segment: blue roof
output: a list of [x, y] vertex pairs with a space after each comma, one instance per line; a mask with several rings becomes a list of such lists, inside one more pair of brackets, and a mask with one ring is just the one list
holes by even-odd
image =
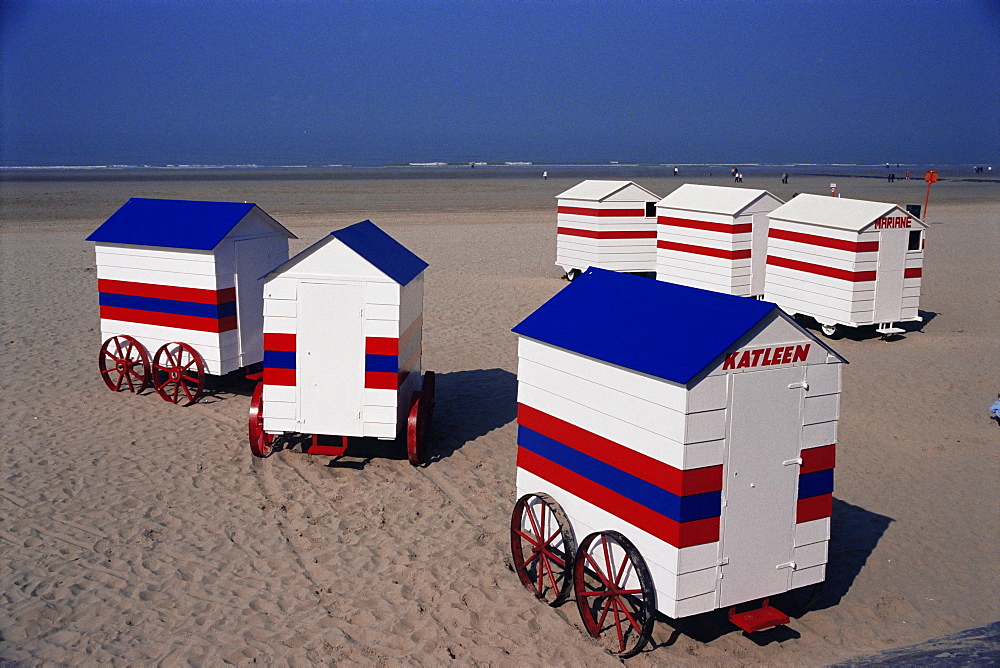
[[591, 267], [516, 326], [514, 332], [564, 349], [685, 385], [778, 307], [773, 303], [709, 291]]
[[365, 220], [333, 232], [270, 271], [264, 275], [269, 275], [282, 268], [293, 263], [327, 241], [331, 237], [339, 240], [400, 285], [406, 285], [429, 265], [369, 220]]
[[366, 220], [333, 232], [330, 235], [338, 239], [399, 284], [406, 285], [426, 268], [428, 264], [370, 221]]
[[[239, 203], [138, 198], [132, 198], [86, 238], [90, 241], [200, 250], [212, 250], [256, 205], [252, 203]], [[276, 227], [291, 239], [295, 236], [275, 221]]]

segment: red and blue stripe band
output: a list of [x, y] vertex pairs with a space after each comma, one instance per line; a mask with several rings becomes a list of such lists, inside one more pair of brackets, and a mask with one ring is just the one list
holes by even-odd
[[801, 454], [802, 462], [800, 468], [798, 497], [796, 511], [796, 522], [801, 523], [832, 516], [832, 495], [834, 479], [835, 457], [835, 444], [803, 450]]
[[365, 389], [383, 389], [398, 390], [410, 374], [399, 367], [412, 368], [408, 365], [415, 364], [420, 354], [419, 346], [411, 355], [411, 359], [401, 361], [399, 357], [400, 350], [407, 350], [411, 340], [420, 333], [422, 326], [422, 316], [417, 316], [409, 325], [399, 338], [389, 337], [365, 337]]
[[723, 485], [723, 473], [721, 465], [686, 470], [682, 470], [619, 444], [529, 406], [518, 403], [518, 424], [565, 444], [572, 444], [575, 449], [596, 459], [615, 462], [615, 466], [630, 474], [657, 485], [677, 496], [681, 496], [720, 491]]
[[399, 339], [388, 337], [366, 337], [365, 346], [365, 382], [364, 387], [368, 389], [387, 389], [396, 390], [400, 386], [398, 353], [399, 347]]
[[111, 293], [115, 294], [207, 304], [219, 304], [236, 301], [236, 292], [235, 287], [226, 288], [218, 290], [170, 286], [105, 279], [98, 279], [98, 291], [104, 293]]
[[676, 547], [686, 547], [718, 540], [721, 509], [721, 466], [682, 471], [522, 404], [519, 410], [517, 466], [532, 473]]
[[178, 287], [102, 279], [98, 279], [100, 317], [104, 319], [216, 333], [237, 329], [236, 297], [235, 288], [216, 290]]
[[296, 386], [296, 334], [264, 333], [264, 347], [263, 362], [264, 372], [263, 381], [265, 385]]

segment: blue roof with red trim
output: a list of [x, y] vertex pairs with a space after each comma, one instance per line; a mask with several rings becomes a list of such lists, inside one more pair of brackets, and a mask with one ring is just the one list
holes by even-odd
[[[198, 250], [213, 250], [256, 205], [252, 203], [242, 203], [139, 198], [132, 198], [86, 238], [90, 241]], [[296, 236], [271, 218], [278, 231], [292, 239]]]
[[271, 270], [265, 276], [291, 265], [328, 242], [331, 237], [339, 240], [398, 284], [406, 285], [430, 265], [369, 220], [365, 220], [335, 231]]
[[772, 312], [781, 311], [773, 303], [709, 291], [591, 267], [512, 329], [515, 333], [583, 355], [681, 384], [689, 382]]

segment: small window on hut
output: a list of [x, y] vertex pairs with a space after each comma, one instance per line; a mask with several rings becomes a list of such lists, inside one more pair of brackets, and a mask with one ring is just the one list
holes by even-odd
[[656, 202], [646, 202], [645, 207], [645, 218], [656, 218]]
[[912, 230], [909, 232], [908, 247], [908, 251], [917, 251], [921, 249], [922, 234], [920, 230]]

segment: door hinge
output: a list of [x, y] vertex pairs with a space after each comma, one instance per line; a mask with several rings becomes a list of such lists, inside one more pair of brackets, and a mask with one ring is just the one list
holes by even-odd
[[779, 564], [775, 566], [776, 569], [789, 568], [793, 570], [797, 569], [796, 568], [796, 564], [793, 560], [788, 562]]
[[798, 465], [802, 465], [803, 461], [801, 457], [791, 459], [783, 462], [783, 466]]
[[809, 389], [809, 383], [804, 381], [802, 382], [792, 383], [788, 385], [788, 389], [796, 389], [801, 388], [807, 390]]

